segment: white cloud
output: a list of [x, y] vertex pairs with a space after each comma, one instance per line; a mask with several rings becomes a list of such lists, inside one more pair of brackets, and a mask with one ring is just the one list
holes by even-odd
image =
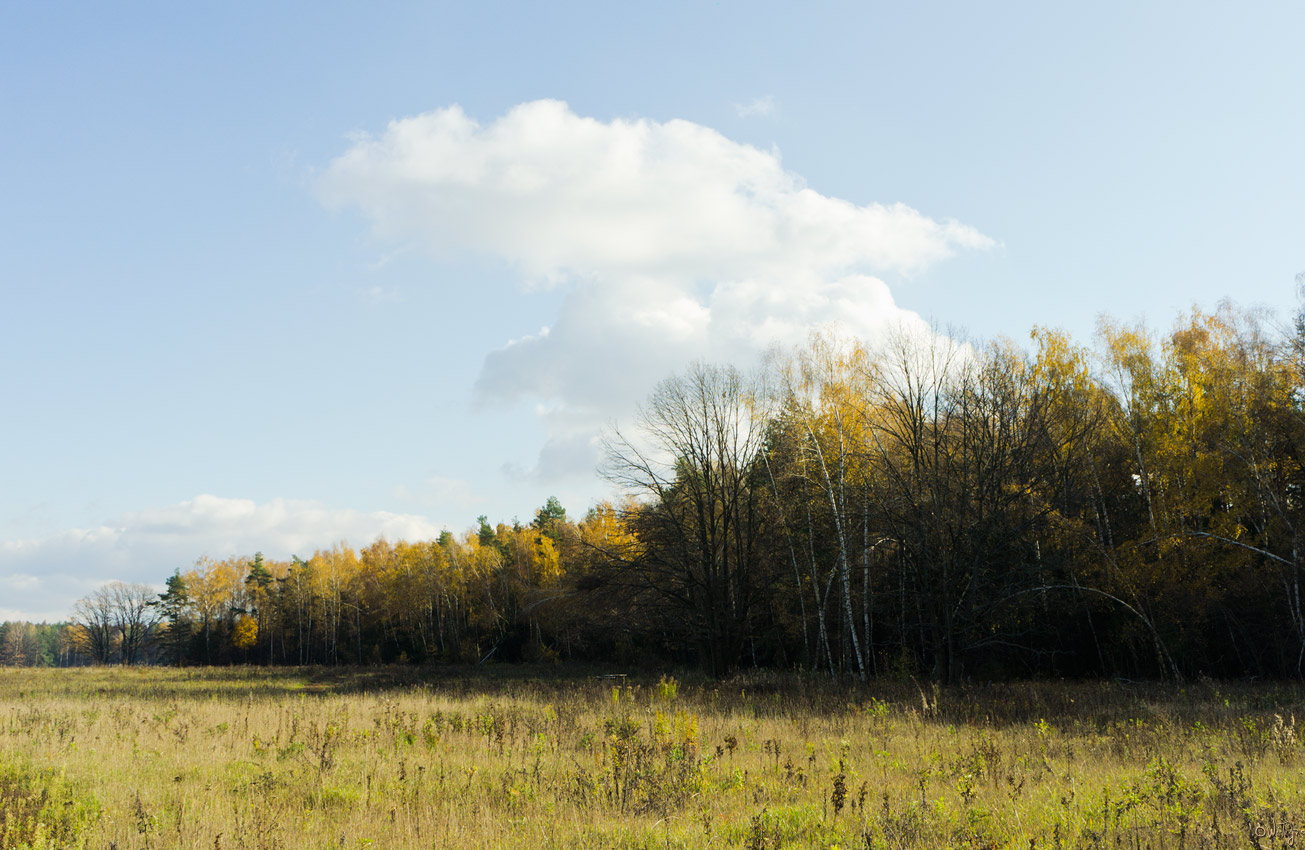
[[737, 115], [742, 118], [755, 117], [773, 117], [776, 112], [776, 105], [773, 96], [756, 97], [746, 104], [732, 104]]
[[[772, 344], [797, 344], [815, 324], [832, 324], [849, 333], [870, 337], [888, 324], [923, 324], [897, 306], [878, 273], [909, 275], [964, 249], [986, 249], [995, 243], [971, 227], [949, 220], [937, 221], [901, 204], [859, 204], [818, 193], [782, 166], [778, 155], [731, 141], [712, 129], [685, 121], [613, 120], [609, 122], [578, 116], [558, 100], [521, 104], [488, 125], [480, 125], [456, 106], [392, 122], [380, 136], [361, 136], [325, 169], [316, 187], [326, 205], [362, 209], [379, 236], [406, 246], [421, 245], [441, 255], [468, 250], [515, 264], [528, 285], [563, 286], [567, 292], [559, 312], [540, 333], [509, 342], [486, 356], [476, 389], [483, 399], [507, 401], [534, 398], [550, 434], [535, 474], [552, 480], [566, 472], [590, 475], [596, 452], [595, 434], [607, 419], [625, 416], [659, 379], [698, 358], [748, 365]], [[764, 98], [747, 109], [774, 108]]]
[[784, 170], [777, 155], [728, 140], [714, 130], [685, 121], [616, 120], [606, 123], [576, 115], [561, 101], [536, 101], [518, 106], [483, 128], [456, 106], [392, 122], [380, 137], [363, 137], [329, 165], [317, 184], [321, 198], [332, 207], [357, 206], [370, 217], [379, 235], [403, 241], [418, 240], [439, 251], [470, 249], [509, 259], [536, 280], [555, 281], [567, 277], [611, 279], [656, 275], [712, 281], [801, 270], [831, 273], [858, 267], [911, 271], [949, 255], [955, 247], [989, 246], [992, 241], [958, 222], [936, 222], [903, 205], [858, 205], [809, 190], [798, 176]]
[[[70, 530], [39, 538], [3, 542], [0, 547], [0, 591], [12, 607], [0, 609], [0, 619], [54, 619], [66, 617], [74, 601], [105, 581], [118, 580], [158, 584], [176, 568], [187, 568], [203, 555], [218, 558], [261, 551], [271, 558], [284, 559], [293, 554], [304, 556], [345, 539], [360, 547], [383, 535], [389, 539], [433, 539], [441, 529], [422, 516], [328, 508], [315, 501], [277, 499], [267, 502], [203, 495], [171, 506], [126, 514], [92, 528]], [[87, 577], [87, 565], [93, 565], [96, 575]]]

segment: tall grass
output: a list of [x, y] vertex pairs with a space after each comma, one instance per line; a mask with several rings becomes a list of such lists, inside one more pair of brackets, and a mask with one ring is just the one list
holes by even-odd
[[1305, 847], [1305, 782], [1298, 717], [1305, 719], [1305, 694], [1298, 686], [1237, 686], [1206, 682], [1184, 688], [1099, 683], [1020, 684], [941, 690], [895, 682], [850, 689], [819, 680], [760, 673], [726, 682], [560, 678], [541, 670], [501, 669], [477, 675], [386, 670], [112, 669], [0, 670], [0, 834], [3, 847], [170, 848], [632, 848], [1255, 847]]

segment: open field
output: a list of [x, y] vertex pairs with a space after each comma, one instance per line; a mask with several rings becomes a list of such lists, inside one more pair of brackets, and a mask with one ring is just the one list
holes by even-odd
[[821, 680], [759, 674], [722, 683], [562, 678], [544, 669], [498, 668], [477, 674], [411, 670], [97, 669], [0, 671], [0, 818], [3, 847], [175, 848], [682, 847], [1305, 847], [1305, 759], [1295, 717], [1305, 718], [1305, 692], [1300, 687], [1196, 683], [1183, 688], [1112, 683], [1018, 684], [936, 691], [906, 682], [846, 688]]

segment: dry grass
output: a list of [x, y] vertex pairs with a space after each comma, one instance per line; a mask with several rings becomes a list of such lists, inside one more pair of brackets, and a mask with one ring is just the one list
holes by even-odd
[[1016, 685], [936, 691], [895, 682], [848, 690], [820, 680], [761, 674], [724, 683], [556, 678], [544, 670], [500, 669], [475, 676], [415, 671], [81, 669], [0, 671], [0, 844], [5, 847], [176, 848], [374, 848], [841, 847], [1305, 847], [1305, 792], [1300, 731], [1304, 693], [1297, 687], [1232, 686], [1207, 682], [1183, 689], [1105, 683]]

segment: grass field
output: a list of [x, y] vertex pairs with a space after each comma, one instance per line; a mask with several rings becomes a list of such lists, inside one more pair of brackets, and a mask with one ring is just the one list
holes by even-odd
[[758, 674], [723, 682], [593, 678], [574, 671], [567, 678], [542, 668], [495, 668], [487, 671], [186, 669], [96, 669], [63, 670], [0, 669], [0, 847], [177, 848], [580, 848], [1237, 847], [1305, 847], [1305, 755], [1295, 717], [1305, 718], [1305, 691], [1294, 685], [1262, 686], [1202, 682], [1181, 687], [1111, 683], [1032, 683], [936, 690], [906, 682], [852, 688], [817, 679]]

